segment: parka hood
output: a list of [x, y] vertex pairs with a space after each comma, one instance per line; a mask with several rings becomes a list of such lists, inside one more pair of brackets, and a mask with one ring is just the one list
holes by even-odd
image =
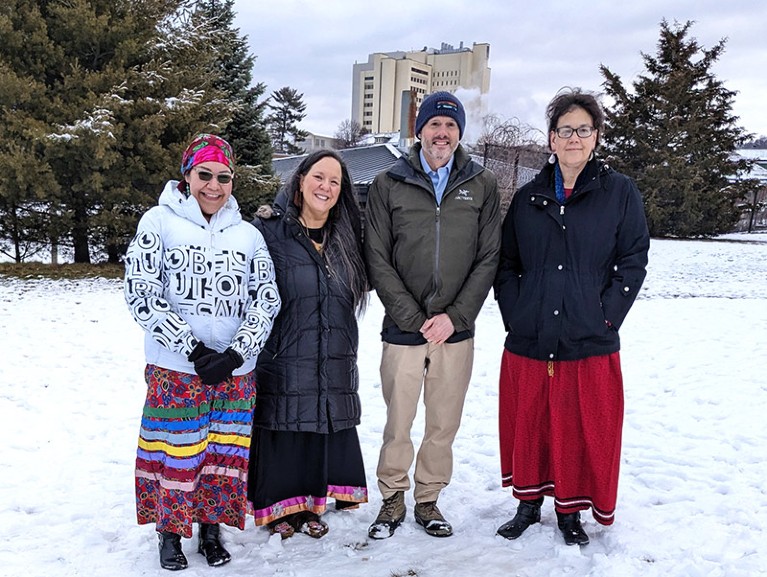
[[196, 199], [190, 194], [186, 194], [178, 190], [178, 181], [170, 180], [166, 184], [157, 203], [161, 206], [166, 206], [179, 216], [201, 226], [220, 229], [239, 224], [242, 220], [238, 204], [233, 195], [229, 197], [225, 205], [207, 221], [203, 215]]

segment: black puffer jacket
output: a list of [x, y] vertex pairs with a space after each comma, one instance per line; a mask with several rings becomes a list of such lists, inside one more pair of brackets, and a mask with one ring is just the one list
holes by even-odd
[[508, 335], [504, 347], [514, 354], [541, 360], [574, 360], [617, 352], [620, 347], [618, 330], [638, 294], [646, 273], [649, 238], [641, 196], [632, 180], [595, 159], [588, 163], [579, 176], [572, 194], [563, 206], [556, 201], [554, 190], [553, 165], [546, 165], [533, 182], [524, 186], [514, 197], [503, 224], [500, 264], [495, 284], [495, 291]]
[[361, 407], [358, 392], [358, 369], [357, 365], [358, 331], [351, 291], [337, 279], [340, 263], [333, 263], [334, 276], [315, 248], [297, 219], [296, 207], [288, 204], [284, 191], [277, 197], [271, 218], [257, 218], [254, 224], [263, 235], [275, 266], [277, 283], [282, 300], [282, 307], [270, 336], [258, 359], [256, 368], [257, 396], [254, 425], [271, 430], [325, 433], [350, 428], [360, 423]]

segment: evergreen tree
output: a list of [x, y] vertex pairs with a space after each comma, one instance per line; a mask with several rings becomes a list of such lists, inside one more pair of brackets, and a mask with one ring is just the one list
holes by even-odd
[[45, 33], [45, 25], [39, 11], [32, 3], [20, 6], [6, 4], [0, 7], [0, 35], [3, 39], [0, 55], [0, 173], [3, 177], [0, 181], [0, 252], [20, 263], [40, 249], [40, 239], [47, 243], [48, 238], [55, 236], [54, 217], [56, 211], [49, 199], [58, 193], [58, 184], [44, 158], [43, 142], [46, 132], [46, 124], [38, 119], [41, 100], [46, 87], [34, 77], [42, 70], [41, 63], [53, 47]]
[[738, 119], [732, 112], [734, 93], [713, 75], [711, 68], [724, 51], [725, 39], [707, 51], [688, 35], [693, 22], [669, 25], [665, 20], [661, 22], [657, 54], [653, 56], [641, 53], [647, 72], [634, 81], [632, 93], [627, 90], [619, 77], [603, 65], [601, 69], [607, 94], [615, 103], [606, 109], [606, 123], [603, 144], [615, 167], [634, 178], [643, 194], [650, 232], [653, 236], [706, 237], [730, 231], [739, 218], [739, 207], [743, 194], [740, 185], [731, 181], [748, 170], [748, 162], [732, 158], [733, 151], [749, 137], [736, 123]]
[[284, 87], [272, 93], [268, 106], [272, 113], [268, 115], [266, 119], [271, 136], [274, 149], [282, 153], [291, 154], [299, 154], [303, 151], [296, 143], [306, 138], [310, 133], [298, 128], [297, 124], [306, 117], [306, 105], [303, 101], [303, 94], [290, 87]]
[[[38, 242], [66, 240], [73, 246], [75, 262], [90, 262], [92, 249], [105, 250], [111, 261], [119, 260], [142, 212], [155, 201], [165, 179], [179, 176], [176, 169], [183, 148], [194, 133], [226, 121], [228, 107], [206, 74], [189, 74], [192, 69], [207, 69], [215, 54], [208, 49], [210, 34], [206, 27], [192, 27], [193, 0], [80, 0], [40, 2], [9, 0], [0, 9], [0, 25], [4, 42], [0, 44], [0, 74], [14, 81], [0, 88], [0, 114], [4, 118], [17, 114], [29, 128], [7, 123], [0, 125], [0, 157], [8, 153], [10, 141], [29, 159], [35, 159], [38, 174], [52, 176], [52, 183], [33, 183], [19, 190], [25, 195], [18, 207], [48, 207], [46, 225], [35, 232]], [[35, 97], [13, 96], [20, 82]], [[0, 234], [4, 239], [12, 237], [5, 225]]]
[[248, 52], [247, 37], [239, 35], [239, 30], [233, 27], [234, 19], [233, 0], [205, 0], [198, 3], [197, 18], [212, 27], [212, 42], [216, 56], [212, 64], [211, 74], [216, 79], [212, 85], [227, 98], [231, 118], [219, 134], [231, 144], [236, 155], [237, 171], [235, 195], [246, 218], [251, 217], [260, 204], [268, 204], [273, 198], [279, 186], [279, 179], [274, 177], [271, 163], [272, 143], [264, 119], [266, 100], [259, 102], [267, 87], [262, 83], [252, 84], [252, 73], [255, 57]]

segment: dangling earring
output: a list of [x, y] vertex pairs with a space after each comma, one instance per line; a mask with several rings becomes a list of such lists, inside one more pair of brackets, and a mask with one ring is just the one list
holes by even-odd
[[548, 163], [551, 164], [555, 164], [556, 160], [556, 156], [553, 152], [549, 157], [548, 159]]
[[595, 155], [594, 156], [594, 152], [592, 149], [592, 152], [591, 152], [589, 157], [588, 160], [589, 161], [593, 160]]

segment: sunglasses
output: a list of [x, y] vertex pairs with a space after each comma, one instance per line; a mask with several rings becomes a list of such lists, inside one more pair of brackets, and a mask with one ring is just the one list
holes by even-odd
[[219, 184], [225, 185], [231, 183], [234, 175], [229, 173], [220, 173], [215, 175], [211, 172], [206, 170], [197, 168], [193, 168], [197, 174], [199, 179], [204, 182], [209, 182], [215, 177]]

